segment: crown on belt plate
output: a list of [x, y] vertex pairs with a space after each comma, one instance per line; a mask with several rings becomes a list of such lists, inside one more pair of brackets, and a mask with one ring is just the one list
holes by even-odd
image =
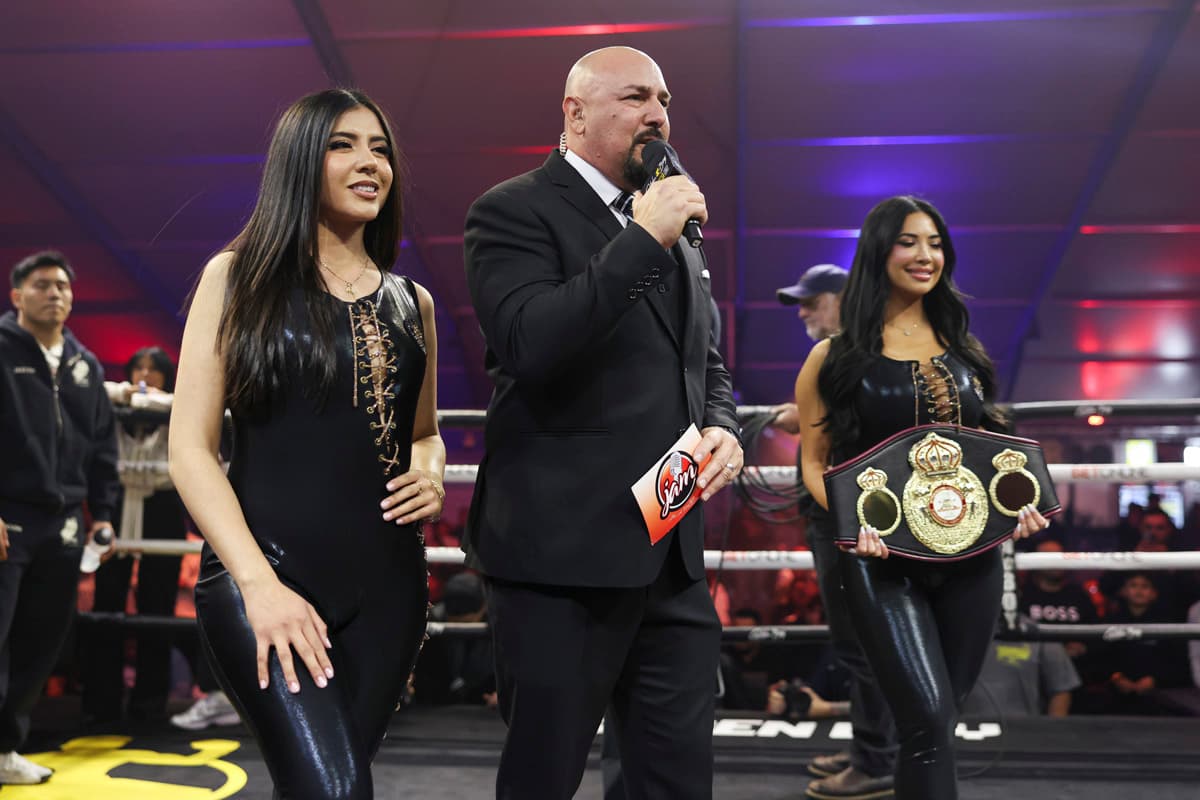
[[956, 474], [962, 462], [962, 448], [956, 442], [931, 433], [909, 451], [909, 465], [930, 477], [936, 477]]

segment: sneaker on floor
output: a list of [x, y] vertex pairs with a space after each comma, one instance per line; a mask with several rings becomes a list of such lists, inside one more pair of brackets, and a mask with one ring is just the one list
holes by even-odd
[[214, 691], [196, 702], [184, 712], [174, 715], [170, 719], [171, 724], [177, 727], [188, 730], [200, 730], [213, 725], [223, 726], [239, 723], [239, 716], [223, 691]]
[[54, 774], [54, 770], [32, 761], [22, 756], [18, 756], [29, 764], [38, 772], [47, 778], [48, 778]]
[[895, 797], [893, 776], [871, 777], [851, 766], [836, 774], [810, 782], [804, 796], [818, 800], [878, 800]]
[[815, 756], [807, 765], [808, 772], [817, 777], [828, 777], [841, 772], [851, 766], [851, 757], [849, 751], [840, 751], [836, 753]]
[[53, 771], [29, 760], [14, 751], [0, 754], [0, 784], [13, 785], [33, 785], [43, 783], [49, 778]]

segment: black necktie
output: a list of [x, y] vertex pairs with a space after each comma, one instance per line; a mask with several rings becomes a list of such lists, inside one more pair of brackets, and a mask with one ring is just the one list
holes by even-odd
[[620, 213], [625, 216], [628, 221], [633, 221], [632, 210], [633, 195], [626, 192], [622, 192], [612, 201], [611, 206]]

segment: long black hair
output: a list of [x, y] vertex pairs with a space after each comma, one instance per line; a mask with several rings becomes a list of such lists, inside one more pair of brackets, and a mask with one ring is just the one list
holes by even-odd
[[858, 440], [859, 419], [853, 398], [873, 358], [882, 353], [885, 306], [892, 287], [885, 265], [909, 215], [923, 212], [934, 222], [941, 240], [944, 264], [939, 281], [922, 299], [923, 308], [938, 340], [967, 364], [980, 380], [984, 396], [984, 427], [1000, 432], [1008, 428], [1006, 418], [994, 405], [996, 387], [994, 366], [980, 343], [968, 330], [969, 314], [961, 293], [952, 281], [957, 257], [944, 218], [929, 202], [910, 196], [896, 196], [880, 202], [869, 212], [862, 226], [853, 263], [841, 303], [841, 333], [831, 339], [829, 352], [818, 376], [819, 391], [828, 411], [823, 423], [835, 450]]
[[131, 380], [133, 372], [143, 359], [149, 359], [152, 369], [161, 373], [164, 378], [163, 390], [167, 392], [174, 392], [176, 376], [176, 366], [169, 355], [163, 348], [156, 346], [142, 347], [132, 354], [125, 365], [125, 374], [127, 382]]
[[391, 126], [381, 109], [366, 95], [353, 89], [330, 89], [303, 97], [286, 110], [278, 122], [270, 143], [256, 205], [246, 226], [225, 249], [233, 252], [224, 307], [218, 331], [218, 345], [223, 356], [227, 406], [233, 411], [260, 415], [286, 382], [287, 352], [284, 330], [287, 323], [289, 294], [297, 287], [303, 292], [312, 342], [297, 353], [308, 394], [323, 400], [334, 382], [336, 371], [333, 343], [334, 308], [328, 301], [318, 268], [318, 227], [325, 158], [329, 137], [339, 116], [361, 105], [374, 113], [385, 133], [394, 180], [378, 216], [364, 226], [364, 244], [368, 256], [381, 270], [388, 271], [396, 259], [402, 228], [401, 165]]

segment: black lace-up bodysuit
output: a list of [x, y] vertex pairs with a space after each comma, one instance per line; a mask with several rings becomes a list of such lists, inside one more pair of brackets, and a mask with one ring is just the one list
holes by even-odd
[[[851, 618], [865, 653], [894, 717], [900, 745], [896, 763], [895, 797], [949, 800], [957, 797], [953, 743], [958, 710], [981, 670], [999, 616], [1003, 573], [999, 548], [956, 562], [922, 562], [895, 556], [886, 560], [841, 553], [839, 560]], [[855, 456], [901, 430], [920, 424], [941, 423], [979, 427], [983, 421], [984, 397], [978, 378], [961, 358], [949, 351], [924, 363], [876, 357], [862, 380], [854, 402], [860, 422], [859, 438], [849, 446], [838, 448], [837, 461]]]
[[203, 641], [221, 682], [256, 737], [276, 784], [277, 797], [370, 797], [370, 763], [413, 666], [425, 626], [428, 592], [423, 543], [417, 525], [398, 526], [381, 518], [386, 481], [409, 470], [414, 421], [426, 364], [423, 327], [412, 282], [385, 273], [377, 292], [348, 304], [329, 295], [327, 302], [335, 305], [336, 381], [322, 404], [307, 391], [298, 356], [311, 342], [303, 298], [297, 290], [291, 299], [287, 340], [289, 368], [285, 387], [262, 419], [234, 418], [234, 448], [228, 474], [252, 534], [282, 581], [310, 602], [328, 626], [335, 677], [319, 689], [298, 658], [294, 658], [302, 690], [290, 694], [272, 650], [269, 689], [258, 688], [254, 637], [237, 587], [213, 552], [206, 548], [195, 597]]

